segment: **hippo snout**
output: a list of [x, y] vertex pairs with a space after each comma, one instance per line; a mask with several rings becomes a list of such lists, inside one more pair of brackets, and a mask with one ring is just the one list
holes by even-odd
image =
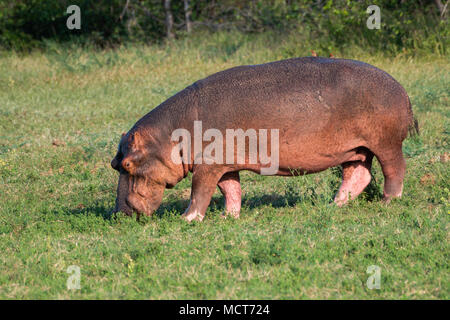
[[120, 173], [119, 178], [117, 190], [117, 195], [115, 205], [115, 207], [112, 213], [123, 212], [128, 215], [131, 216], [133, 211], [132, 207], [127, 203], [127, 199], [129, 194], [129, 183], [127, 175], [123, 173]]
[[116, 205], [113, 211], [111, 212], [114, 214], [120, 212], [122, 212], [129, 216], [131, 216], [133, 212], [133, 210], [127, 203], [123, 203], [125, 204]]
[[152, 214], [154, 212], [149, 207], [148, 201], [144, 198], [136, 193], [130, 193], [126, 199], [125, 200], [126, 205], [134, 212], [138, 213], [140, 216], [140, 214], [144, 214], [148, 216]]

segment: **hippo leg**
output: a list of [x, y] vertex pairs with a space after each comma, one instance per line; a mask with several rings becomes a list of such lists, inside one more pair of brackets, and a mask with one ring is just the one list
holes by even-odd
[[405, 173], [406, 166], [401, 147], [401, 143], [400, 146], [394, 149], [387, 152], [381, 153], [377, 157], [381, 165], [384, 177], [385, 178], [383, 200], [388, 203], [389, 203], [391, 199], [397, 197], [401, 197], [403, 188], [403, 181]]
[[370, 171], [373, 157], [373, 155], [369, 155], [365, 161], [357, 161], [347, 162], [342, 164], [343, 172], [343, 181], [335, 197], [334, 202], [339, 206], [344, 205], [348, 200], [356, 198], [367, 186], [371, 180], [371, 175]]
[[240, 183], [239, 172], [229, 172], [224, 175], [219, 181], [218, 186], [224, 197], [225, 207], [225, 215], [229, 215], [235, 218], [239, 218], [241, 206], [241, 187]]
[[218, 169], [214, 170], [214, 168], [207, 168], [210, 166], [199, 165], [193, 172], [192, 180], [191, 197], [189, 205], [182, 217], [189, 222], [193, 220], [202, 221], [211, 200], [213, 194], [221, 177], [223, 176], [223, 171]]

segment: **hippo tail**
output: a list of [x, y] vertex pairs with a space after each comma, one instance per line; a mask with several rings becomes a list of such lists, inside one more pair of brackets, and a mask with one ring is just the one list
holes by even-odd
[[412, 106], [409, 97], [408, 98], [408, 112], [410, 121], [408, 127], [408, 135], [409, 137], [413, 137], [419, 135], [419, 127], [418, 122], [412, 111]]
[[417, 119], [413, 116], [413, 119], [410, 125], [409, 124], [408, 133], [409, 137], [411, 137], [416, 136], [420, 134], [419, 129], [418, 123]]

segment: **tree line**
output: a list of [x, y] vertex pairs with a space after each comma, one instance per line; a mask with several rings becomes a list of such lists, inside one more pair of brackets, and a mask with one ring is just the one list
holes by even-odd
[[[5, 49], [26, 50], [40, 46], [47, 41], [74, 42], [102, 47], [113, 46], [128, 42], [154, 43], [178, 37], [188, 37], [197, 32], [214, 32], [228, 30], [236, 30], [247, 33], [256, 33], [268, 31], [277, 32], [281, 35], [291, 32], [302, 32], [313, 38], [321, 38], [335, 46], [345, 45], [351, 42], [360, 43], [362, 38], [368, 45], [387, 46], [396, 50], [414, 47], [420, 42], [433, 42], [432, 46], [438, 43], [445, 52], [446, 36], [448, 39], [447, 12], [448, 1], [438, 0], [418, 0], [414, 1], [400, 0], [268, 0], [81, 0], [0, 0], [0, 47]], [[381, 8], [382, 28], [376, 31], [369, 30], [364, 26], [368, 16], [366, 10], [369, 5], [377, 5]], [[81, 16], [81, 29], [69, 30], [66, 26], [67, 15], [66, 8], [71, 5], [80, 6]]]

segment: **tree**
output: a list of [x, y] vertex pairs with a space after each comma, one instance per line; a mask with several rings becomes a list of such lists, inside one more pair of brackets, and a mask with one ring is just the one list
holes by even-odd
[[447, 10], [448, 1], [445, 5], [440, 1], [442, 0], [435, 0], [435, 3], [438, 8], [439, 9], [441, 18], [445, 18], [446, 14], [446, 8]]
[[165, 20], [166, 32], [167, 38], [172, 39], [174, 38], [173, 27], [173, 16], [171, 11], [170, 0], [163, 0], [163, 2], [165, 13]]
[[192, 11], [190, 7], [190, 1], [188, 0], [184, 0], [184, 7], [185, 17], [186, 29], [187, 33], [191, 33], [192, 29], [192, 23], [191, 19]]

